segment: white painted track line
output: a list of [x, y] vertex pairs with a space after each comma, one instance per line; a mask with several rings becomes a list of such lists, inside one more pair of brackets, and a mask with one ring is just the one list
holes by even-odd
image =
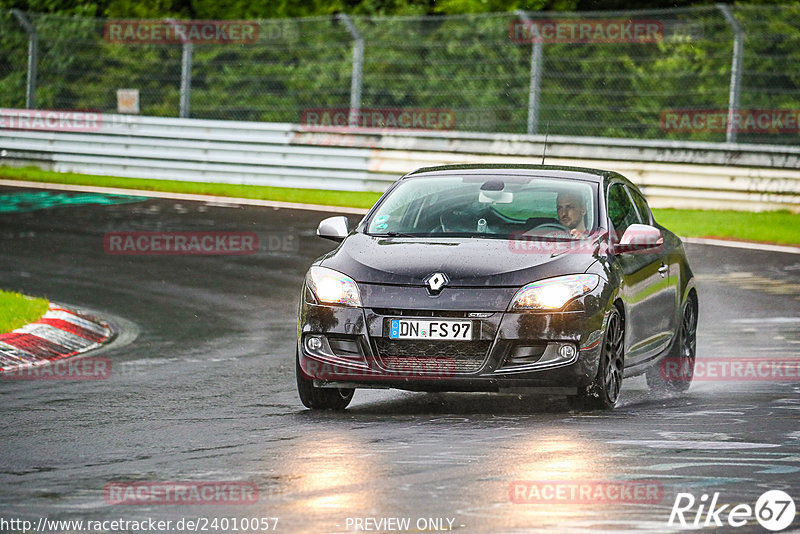
[[796, 247], [784, 245], [777, 245], [761, 243], [747, 242], [726, 240], [706, 238], [686, 237], [681, 237], [682, 241], [692, 244], [699, 244], [735, 248], [794, 254], [800, 254], [800, 247]]

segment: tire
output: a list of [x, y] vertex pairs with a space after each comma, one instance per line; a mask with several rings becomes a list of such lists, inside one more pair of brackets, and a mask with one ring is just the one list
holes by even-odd
[[344, 410], [350, 403], [354, 395], [355, 388], [321, 388], [313, 386], [313, 381], [303, 376], [298, 357], [296, 360], [296, 378], [298, 394], [303, 405], [308, 408], [314, 410]]
[[668, 354], [646, 372], [647, 383], [651, 390], [669, 393], [678, 393], [685, 392], [690, 387], [693, 377], [696, 358], [696, 337], [698, 310], [696, 298], [691, 294], [682, 307], [681, 321], [676, 339]]
[[584, 409], [613, 409], [619, 399], [624, 371], [624, 321], [616, 305], [609, 314], [603, 338], [598, 372], [592, 384], [588, 387], [579, 391], [578, 395], [567, 399], [573, 408]]

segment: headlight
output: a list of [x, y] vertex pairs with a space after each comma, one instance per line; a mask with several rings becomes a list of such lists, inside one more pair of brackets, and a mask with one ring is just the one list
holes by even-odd
[[353, 279], [337, 271], [328, 268], [316, 266], [312, 266], [307, 276], [307, 283], [317, 300], [325, 304], [334, 304], [338, 305], [360, 307], [361, 301], [357, 284]]
[[594, 274], [580, 274], [555, 277], [534, 282], [526, 285], [516, 294], [509, 307], [509, 311], [542, 310], [554, 310], [561, 309], [567, 302], [590, 292], [599, 285], [599, 276]]

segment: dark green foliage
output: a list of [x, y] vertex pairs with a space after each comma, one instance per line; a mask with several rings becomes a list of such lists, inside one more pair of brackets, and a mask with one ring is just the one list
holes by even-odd
[[[253, 44], [195, 44], [192, 73], [191, 117], [299, 123], [303, 109], [349, 107], [353, 42], [346, 28], [332, 15], [336, 11], [371, 14], [352, 18], [365, 39], [362, 102], [364, 108], [436, 108], [454, 111], [458, 130], [526, 133], [532, 45], [512, 42], [508, 27], [517, 17], [501, 11], [517, 8], [538, 9], [593, 7], [579, 0], [562, 2], [458, 0], [402, 3], [398, 0], [307, 2], [257, 0], [125, 2], [113, 1], [101, 5], [58, 2], [30, 3], [30, 9], [127, 17], [259, 18], [259, 40]], [[665, 25], [663, 43], [545, 43], [544, 48], [538, 133], [566, 135], [725, 141], [723, 132], [664, 133], [658, 122], [664, 109], [727, 109], [734, 34], [715, 5], [700, 7], [630, 13], [609, 13], [605, 18], [656, 19]], [[143, 115], [177, 116], [179, 108], [181, 44], [112, 44], [103, 39], [104, 20], [57, 15], [33, 15], [40, 39], [37, 103], [39, 108], [116, 110], [116, 89], [139, 88]], [[739, 6], [734, 11], [746, 34], [740, 109], [800, 109], [800, 6]], [[23, 108], [25, 99], [27, 36], [14, 18], [0, 8], [0, 107]], [[797, 133], [740, 134], [740, 142], [796, 143]], [[442, 16], [441, 12], [459, 12], [491, 11], [495, 13]], [[386, 13], [434, 14], [416, 17], [384, 17]], [[558, 16], [584, 18], [589, 15], [564, 13]], [[307, 18], [264, 18], [303, 15]]]

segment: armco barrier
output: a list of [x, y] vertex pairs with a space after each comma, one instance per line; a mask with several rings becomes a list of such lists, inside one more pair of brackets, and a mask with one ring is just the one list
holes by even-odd
[[[57, 126], [49, 129], [9, 128], [21, 110], [0, 110], [0, 164], [15, 165], [33, 164], [56, 171], [115, 176], [359, 191], [382, 191], [401, 174], [419, 167], [438, 164], [499, 162], [540, 164], [545, 141], [544, 136], [408, 130], [342, 129], [327, 130], [288, 123], [266, 123], [105, 115], [93, 131], [58, 131]], [[601, 168], [620, 171], [642, 187], [654, 206], [746, 210], [787, 209], [800, 213], [800, 147], [786, 146], [566, 137], [548, 136], [546, 163]]]

